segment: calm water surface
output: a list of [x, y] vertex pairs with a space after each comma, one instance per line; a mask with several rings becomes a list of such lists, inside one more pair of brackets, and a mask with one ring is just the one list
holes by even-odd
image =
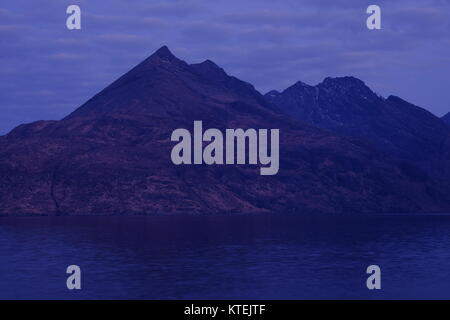
[[[285, 217], [278, 216], [212, 216], [202, 217], [188, 216], [166, 217], [36, 217], [0, 218], [0, 299], [318, 299], [450, 299], [450, 215], [436, 216]], [[366, 288], [366, 267], [372, 264], [378, 264], [382, 270], [382, 290], [370, 291]], [[66, 267], [73, 263], [82, 268], [82, 290], [66, 290]]]

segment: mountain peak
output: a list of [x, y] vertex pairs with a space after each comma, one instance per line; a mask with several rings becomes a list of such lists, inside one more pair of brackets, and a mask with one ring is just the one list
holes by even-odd
[[351, 76], [346, 76], [342, 77], [327, 77], [318, 85], [331, 86], [337, 86], [335, 85], [342, 86], [366, 86], [364, 82], [361, 80], [355, 77]]
[[301, 81], [297, 81], [293, 86], [294, 87], [311, 87], [311, 86]]
[[363, 81], [355, 77], [351, 76], [346, 76], [342, 77], [337, 77], [333, 78], [331, 77], [327, 77], [320, 83], [316, 87], [322, 90], [336, 94], [357, 97], [357, 96], [362, 97], [366, 99], [376, 100], [380, 98], [377, 94], [370, 89]]
[[204, 72], [218, 72], [221, 74], [225, 74], [225, 71], [215, 63], [212, 61], [208, 59], [200, 63], [195, 64], [191, 64], [191, 67], [195, 68], [197, 70], [201, 70]]
[[276, 97], [280, 95], [281, 93], [279, 91], [275, 90], [272, 90], [268, 92], [265, 95], [265, 96], [270, 97]]
[[190, 64], [190, 67], [199, 75], [210, 80], [211, 82], [214, 78], [214, 81], [228, 81], [230, 77], [227, 74], [224, 69], [220, 67], [215, 63], [208, 59], [204, 61], [203, 62], [194, 64]]
[[208, 59], [204, 61], [199, 64], [201, 65], [213, 67], [218, 67], [217, 64], [216, 64], [212, 61]]
[[298, 81], [289, 87], [283, 90], [281, 94], [271, 96], [274, 98], [279, 96], [283, 94], [292, 95], [294, 96], [307, 94], [312, 92], [316, 90], [314, 86], [309, 85], [301, 81]]
[[169, 49], [166, 45], [164, 45], [152, 54], [151, 57], [157, 57], [161, 59], [170, 61], [176, 58]]
[[[212, 95], [217, 99], [224, 96], [223, 100], [241, 99], [264, 105], [265, 101], [252, 85], [229, 75], [211, 60], [196, 64], [189, 64], [173, 55], [167, 46], [163, 46], [150, 56], [119, 78], [81, 106], [64, 119], [72, 119], [76, 117], [92, 118], [113, 117], [130, 117], [134, 114], [163, 117], [171, 113], [171, 116], [193, 114], [194, 102], [185, 102], [192, 96], [187, 93], [193, 90], [205, 96]], [[178, 104], [173, 101], [175, 96], [179, 98]], [[187, 109], [181, 110], [180, 105]], [[164, 104], [160, 101], [170, 101]], [[207, 111], [199, 114], [205, 114]]]

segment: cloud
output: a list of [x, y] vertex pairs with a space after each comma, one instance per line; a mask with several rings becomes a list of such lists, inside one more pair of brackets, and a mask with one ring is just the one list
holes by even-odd
[[185, 18], [190, 16], [197, 15], [207, 10], [201, 1], [181, 0], [173, 0], [171, 1], [162, 1], [158, 2], [156, 1], [151, 4], [143, 6], [142, 11], [144, 14], [149, 15], [162, 17], [166, 17]]

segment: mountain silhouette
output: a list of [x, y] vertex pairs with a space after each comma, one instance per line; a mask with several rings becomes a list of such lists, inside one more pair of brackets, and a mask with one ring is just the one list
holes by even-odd
[[395, 96], [390, 96], [386, 99], [373, 92], [363, 81], [353, 77], [344, 77], [332, 78], [328, 77], [316, 86], [312, 86], [299, 82], [281, 92], [271, 91], [265, 95], [267, 100], [288, 115], [296, 119], [344, 136], [354, 137], [371, 143], [382, 152], [395, 156], [409, 165], [413, 165], [425, 174], [430, 174], [436, 177], [450, 177], [450, 128], [443, 123], [439, 118], [427, 111]]
[[[400, 212], [450, 212], [450, 193], [439, 183], [409, 166], [399, 163], [397, 158], [381, 153], [371, 144], [359, 139], [344, 137], [285, 115], [280, 111], [287, 105], [274, 106], [273, 99], [267, 99], [254, 89], [252, 85], [229, 75], [209, 59], [199, 64], [188, 64], [174, 56], [167, 47], [163, 47], [115, 81], [61, 121], [40, 121], [19, 126], [5, 136], [0, 137], [0, 215], [69, 215], [100, 214], [109, 215], [193, 213], [197, 214], [266, 212], [287, 213], [377, 213]], [[192, 130], [194, 120], [202, 120], [204, 128], [253, 128], [280, 129], [280, 170], [276, 176], [259, 176], [259, 167], [254, 165], [174, 165], [169, 155], [174, 144], [170, 139], [172, 131], [180, 127]], [[341, 80], [329, 79], [319, 87], [306, 87], [301, 99], [314, 102], [314, 92], [325, 92], [340, 105], [355, 95], [355, 89], [373, 104], [380, 99], [357, 80], [351, 78]], [[386, 105], [404, 108], [404, 102], [391, 97]], [[339, 119], [331, 118], [329, 122], [338, 126]], [[430, 125], [427, 118], [421, 127]], [[428, 128], [440, 132], [442, 128]]]
[[450, 125], [450, 112], [448, 113], [442, 117], [442, 120], [449, 125]]

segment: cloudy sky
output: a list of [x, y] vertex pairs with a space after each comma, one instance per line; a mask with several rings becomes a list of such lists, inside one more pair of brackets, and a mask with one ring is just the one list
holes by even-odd
[[[190, 63], [211, 59], [231, 74], [251, 83], [263, 94], [272, 89], [282, 90], [298, 80], [315, 85], [326, 77], [350, 75], [360, 78], [375, 91], [384, 96], [394, 94], [423, 107], [440, 116], [450, 110], [450, 0], [405, 0], [401, 1], [365, 0], [336, 1], [332, 0], [154, 0], [3, 0], [0, 4], [0, 135], [21, 123], [42, 119], [58, 119], [69, 113], [111, 82], [163, 45], [167, 45], [176, 56]], [[382, 30], [368, 30], [366, 26], [366, 9], [369, 4], [378, 4], [382, 11]], [[66, 8], [72, 4], [80, 5], [82, 13], [82, 30], [68, 30], [66, 26]]]

